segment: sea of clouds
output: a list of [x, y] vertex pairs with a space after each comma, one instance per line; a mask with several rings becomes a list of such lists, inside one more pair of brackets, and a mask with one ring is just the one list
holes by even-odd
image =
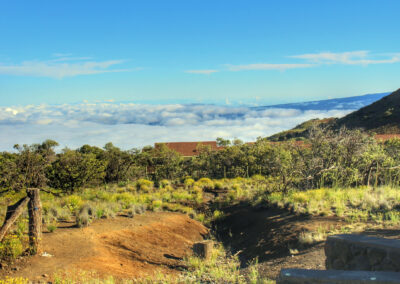
[[300, 123], [313, 118], [340, 117], [352, 111], [348, 109], [310, 110], [275, 108], [259, 108], [239, 106], [205, 105], [187, 104], [151, 105], [127, 103], [83, 103], [79, 104], [47, 105], [35, 105], [8, 107], [0, 107], [0, 151], [11, 150], [14, 144], [26, 144], [39, 143], [47, 139], [53, 139], [60, 143], [60, 147], [76, 148], [86, 144], [102, 146], [111, 141], [117, 146], [123, 149], [140, 148], [146, 145], [152, 145], [157, 142], [214, 140], [218, 137], [231, 138], [238, 138], [244, 141], [255, 141], [257, 137], [264, 137], [293, 127]]

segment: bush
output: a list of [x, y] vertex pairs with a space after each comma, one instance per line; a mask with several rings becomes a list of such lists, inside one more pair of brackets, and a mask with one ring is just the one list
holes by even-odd
[[196, 182], [193, 184], [200, 187], [204, 189], [214, 189], [214, 183], [211, 179], [207, 178], [202, 178], [200, 179]]
[[190, 178], [186, 178], [184, 182], [184, 183], [186, 187], [191, 187], [194, 183], [195, 182], [194, 179]]
[[76, 223], [77, 227], [81, 228], [84, 227], [88, 227], [92, 221], [92, 220], [87, 211], [85, 210], [84, 210], [77, 215], [76, 219]]
[[71, 196], [67, 196], [64, 200], [64, 206], [68, 209], [69, 209], [72, 214], [76, 213], [80, 208], [81, 207], [83, 202], [81, 197], [77, 195], [69, 195]]
[[5, 236], [3, 240], [0, 244], [0, 258], [3, 259], [12, 260], [19, 256], [23, 253], [24, 250], [22, 241], [20, 237], [17, 236], [19, 235], [14, 234], [10, 234], [6, 236]]
[[159, 182], [159, 187], [161, 188], [165, 188], [165, 187], [170, 185], [170, 181], [166, 179], [164, 179]]
[[52, 232], [56, 231], [57, 227], [57, 225], [53, 223], [54, 224], [49, 224], [47, 225], [47, 229], [50, 233], [54, 233]]
[[154, 211], [158, 211], [162, 208], [162, 204], [163, 204], [162, 200], [155, 200], [153, 201], [152, 202], [152, 210]]
[[148, 192], [152, 191], [154, 184], [153, 182], [145, 179], [139, 179], [136, 183], [137, 187], [137, 190], [144, 192]]

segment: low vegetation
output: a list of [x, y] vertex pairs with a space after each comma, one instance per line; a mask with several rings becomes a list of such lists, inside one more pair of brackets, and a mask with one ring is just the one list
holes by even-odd
[[400, 192], [399, 188], [393, 188], [385, 186], [377, 188], [372, 187], [346, 188], [323, 188], [304, 191], [293, 190], [285, 194], [278, 192], [272, 193], [265, 196], [265, 200], [270, 204], [274, 204], [282, 208], [286, 208], [296, 213], [306, 213], [314, 215], [336, 216], [344, 219], [349, 222], [374, 222], [380, 224], [397, 225], [400, 220], [399, 203], [400, 205]]
[[[147, 211], [170, 211], [183, 213], [209, 226], [216, 220], [224, 218], [223, 208], [241, 202], [255, 206], [267, 207], [275, 206], [296, 214], [306, 214], [316, 216], [330, 216], [347, 223], [340, 228], [327, 228], [321, 227], [314, 231], [303, 231], [298, 238], [300, 244], [308, 245], [324, 240], [328, 234], [355, 231], [370, 226], [389, 226], [398, 225], [400, 221], [400, 139], [391, 139], [382, 144], [363, 132], [343, 129], [337, 132], [314, 127], [306, 140], [300, 143], [289, 142], [275, 143], [262, 139], [253, 144], [244, 144], [236, 140], [231, 146], [229, 141], [218, 139], [226, 147], [218, 151], [199, 145], [199, 156], [186, 159], [165, 147], [147, 147], [141, 150], [123, 151], [109, 143], [103, 149], [86, 145], [76, 150], [65, 149], [59, 153], [55, 153], [56, 142], [49, 140], [40, 144], [16, 146], [16, 153], [0, 153], [0, 213], [3, 217], [7, 206], [14, 203], [26, 194], [24, 188], [41, 187], [44, 229], [54, 233], [61, 222], [75, 223], [79, 227], [86, 227], [97, 219], [123, 216], [132, 218]], [[219, 283], [268, 283], [259, 277], [256, 263], [248, 269], [249, 273], [242, 275], [237, 257], [229, 255], [219, 246], [214, 252], [212, 260], [207, 262], [192, 257], [186, 260], [188, 269], [181, 272], [179, 280], [183, 283]], [[0, 259], [9, 261], [23, 254], [28, 247], [27, 230], [27, 216], [25, 212], [0, 245]], [[59, 277], [59, 283], [77, 283], [81, 280], [69, 280], [68, 276]], [[176, 280], [157, 275], [159, 281], [172, 282]], [[115, 283], [113, 278], [102, 280], [94, 283]]]

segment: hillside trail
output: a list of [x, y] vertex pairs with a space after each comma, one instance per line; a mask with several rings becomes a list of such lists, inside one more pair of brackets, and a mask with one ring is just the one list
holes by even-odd
[[79, 271], [89, 271], [100, 277], [112, 276], [117, 279], [129, 279], [150, 277], [156, 273], [171, 274], [176, 274], [182, 263], [182, 259], [190, 254], [193, 243], [203, 240], [208, 233], [208, 229], [198, 222], [183, 214], [166, 212], [148, 213], [131, 218], [123, 217], [117, 217], [113, 219], [103, 219], [95, 221], [88, 227], [84, 228], [68, 227], [58, 228], [54, 233], [43, 233], [43, 252], [52, 256], [39, 255], [23, 258], [0, 272], [0, 279], [6, 276], [17, 277], [25, 277], [33, 281], [51, 281], [52, 275], [57, 274], [62, 275], [66, 273], [72, 275], [80, 273]]

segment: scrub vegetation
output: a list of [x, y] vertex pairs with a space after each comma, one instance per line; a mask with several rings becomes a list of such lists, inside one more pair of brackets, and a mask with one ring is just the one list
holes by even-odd
[[[336, 217], [349, 225], [339, 230], [322, 228], [309, 232], [302, 232], [298, 237], [299, 243], [307, 245], [324, 240], [328, 234], [355, 231], [358, 224], [373, 226], [389, 226], [398, 225], [400, 221], [400, 140], [394, 138], [381, 143], [362, 131], [342, 129], [335, 131], [314, 126], [305, 141], [297, 142], [272, 142], [260, 138], [253, 144], [217, 139], [221, 147], [218, 151], [198, 144], [198, 156], [186, 158], [162, 145], [154, 148], [148, 147], [124, 151], [109, 143], [103, 148], [85, 145], [75, 150], [65, 149], [57, 154], [54, 150], [58, 143], [49, 139], [41, 144], [15, 146], [16, 152], [0, 152], [0, 215], [5, 216], [7, 206], [25, 196], [25, 189], [35, 187], [41, 188], [44, 230], [50, 233], [55, 232], [62, 222], [74, 223], [78, 227], [87, 227], [96, 219], [111, 218], [122, 216], [131, 218], [149, 211], [168, 211], [184, 213], [209, 227], [215, 222], [224, 218], [224, 207], [245, 203], [255, 207], [269, 207], [280, 208], [295, 214]], [[194, 257], [185, 260], [187, 267], [177, 278], [161, 274], [156, 276], [158, 281], [190, 283], [202, 282], [209, 283], [269, 283], [258, 275], [256, 262], [249, 266], [248, 274], [241, 273], [239, 260], [218, 244], [213, 253], [211, 261], [206, 262]], [[27, 214], [23, 213], [0, 245], [0, 260], [12, 261], [25, 253], [28, 246], [27, 232], [28, 228]], [[68, 276], [55, 275], [56, 283], [77, 283], [83, 279], [69, 280]], [[97, 280], [91, 276], [90, 283], [114, 283], [114, 279]], [[3, 283], [19, 283], [10, 278]]]

